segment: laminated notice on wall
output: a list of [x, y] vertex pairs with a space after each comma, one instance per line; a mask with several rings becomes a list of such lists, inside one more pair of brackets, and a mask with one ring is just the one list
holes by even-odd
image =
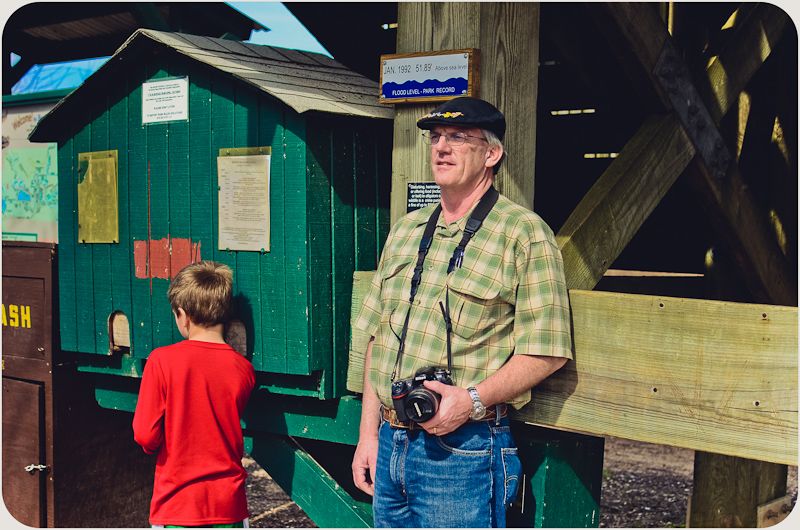
[[271, 148], [258, 148], [258, 152], [267, 154], [240, 154], [232, 150], [222, 150], [218, 159], [218, 209], [219, 229], [218, 246], [220, 250], [251, 251], [270, 251], [270, 216], [269, 187]]
[[78, 242], [83, 243], [119, 243], [118, 194], [117, 182], [118, 176], [118, 157], [117, 150], [79, 153], [78, 158]]

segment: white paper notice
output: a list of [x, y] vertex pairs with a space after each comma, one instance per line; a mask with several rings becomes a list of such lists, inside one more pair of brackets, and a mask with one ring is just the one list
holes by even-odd
[[270, 239], [269, 177], [270, 155], [249, 155], [245, 156], [226, 156], [218, 157], [219, 211], [219, 231], [218, 246], [219, 250], [256, 251], [269, 251]]
[[182, 120], [188, 120], [188, 77], [182, 78], [173, 78], [145, 83], [142, 84], [142, 123], [146, 124]]

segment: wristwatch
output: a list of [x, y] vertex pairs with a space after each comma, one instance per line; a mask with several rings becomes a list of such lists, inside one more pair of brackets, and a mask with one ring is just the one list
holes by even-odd
[[472, 400], [472, 412], [469, 417], [472, 420], [481, 420], [486, 416], [487, 412], [486, 408], [481, 401], [477, 389], [474, 387], [468, 387], [467, 390]]

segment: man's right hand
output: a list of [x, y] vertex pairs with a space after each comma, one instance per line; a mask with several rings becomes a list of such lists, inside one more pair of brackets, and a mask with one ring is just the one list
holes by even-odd
[[356, 448], [352, 464], [353, 481], [358, 488], [371, 496], [374, 495], [374, 481], [378, 449], [378, 441], [377, 437], [371, 437], [364, 439], [360, 439]]

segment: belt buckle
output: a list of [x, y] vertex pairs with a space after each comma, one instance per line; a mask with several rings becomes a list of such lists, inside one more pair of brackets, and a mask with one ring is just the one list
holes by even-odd
[[385, 420], [389, 423], [390, 427], [403, 429], [410, 430], [414, 430], [414, 424], [410, 422], [407, 424], [402, 422], [397, 419], [397, 415], [395, 410], [384, 407], [383, 409], [384, 413], [383, 415]]

